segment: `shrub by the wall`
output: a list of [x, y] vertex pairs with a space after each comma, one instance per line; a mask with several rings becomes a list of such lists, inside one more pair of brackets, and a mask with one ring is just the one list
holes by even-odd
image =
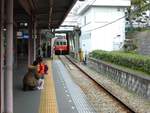
[[96, 50], [90, 53], [90, 55], [91, 57], [105, 61], [119, 65], [123, 66], [137, 70], [145, 72], [149, 74], [150, 74], [150, 57], [146, 56], [144, 56], [136, 54], [129, 53], [119, 52], [110, 52], [98, 50]]

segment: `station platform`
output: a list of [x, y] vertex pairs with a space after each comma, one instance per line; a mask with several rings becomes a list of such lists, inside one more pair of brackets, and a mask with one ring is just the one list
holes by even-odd
[[14, 113], [96, 113], [92, 106], [89, 103], [85, 95], [78, 85], [75, 84], [69, 75], [69, 73], [60, 60], [56, 60], [50, 61], [52, 60], [46, 60], [49, 69], [47, 75], [45, 75], [45, 80], [44, 89], [40, 90], [26, 91], [24, 92], [22, 89], [22, 83], [23, 77], [27, 71], [27, 65], [25, 61], [22, 61], [24, 62], [18, 64], [17, 68], [14, 69]]
[[[23, 77], [27, 71], [27, 67], [26, 60], [22, 60], [22, 63], [18, 63], [18, 67], [14, 69], [14, 113], [96, 113], [94, 106], [90, 104], [85, 94], [80, 88], [72, 79], [63, 63], [59, 60], [57, 59], [51, 60], [46, 58], [46, 62], [49, 68], [48, 73], [45, 77], [45, 82], [44, 89], [40, 90], [28, 91], [24, 92], [22, 89], [22, 81]], [[84, 65], [76, 61], [74, 61], [74, 62], [100, 84], [110, 91], [121, 100], [129, 106], [139, 113], [149, 113], [150, 111], [150, 106], [149, 108], [150, 103], [149, 101], [136, 95], [131, 92], [129, 92], [120, 86], [119, 86], [114, 82]], [[95, 103], [95, 105], [100, 106], [102, 105], [99, 105], [104, 103], [102, 103]], [[93, 98], [97, 98], [95, 93]], [[100, 111], [101, 109], [99, 106], [97, 109]]]

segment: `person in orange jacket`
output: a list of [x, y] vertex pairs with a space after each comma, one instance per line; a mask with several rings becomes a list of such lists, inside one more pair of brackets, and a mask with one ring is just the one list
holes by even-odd
[[38, 83], [38, 87], [36, 88], [40, 89], [44, 89], [44, 81], [45, 69], [45, 65], [42, 60], [40, 60], [37, 66], [37, 71], [40, 77], [39, 78]]

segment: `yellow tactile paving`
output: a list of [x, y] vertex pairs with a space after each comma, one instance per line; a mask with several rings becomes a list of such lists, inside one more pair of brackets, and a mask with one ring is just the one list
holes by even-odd
[[46, 61], [46, 62], [48, 66], [48, 73], [49, 74], [45, 75], [45, 81], [44, 88], [41, 93], [40, 105], [39, 109], [39, 113], [58, 113], [57, 104], [56, 97], [55, 88], [52, 75], [51, 65], [51, 61], [49, 60]]

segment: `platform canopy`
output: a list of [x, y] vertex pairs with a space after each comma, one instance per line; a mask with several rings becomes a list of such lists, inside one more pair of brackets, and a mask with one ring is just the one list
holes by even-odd
[[64, 20], [67, 15], [73, 6], [76, 2], [78, 0], [14, 0], [14, 19], [16, 23], [22, 23], [31, 21], [31, 18], [29, 17], [34, 17], [34, 18], [37, 22], [37, 28], [42, 29], [54, 28], [58, 28]]

